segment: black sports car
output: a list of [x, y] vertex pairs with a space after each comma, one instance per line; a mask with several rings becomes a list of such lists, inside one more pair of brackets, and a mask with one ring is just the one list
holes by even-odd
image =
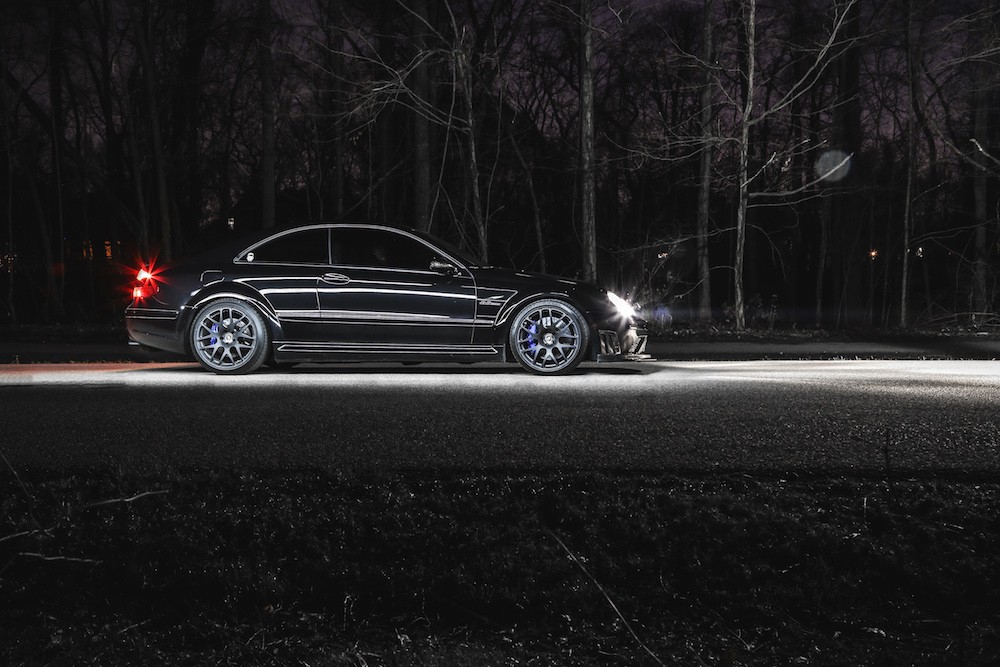
[[566, 373], [585, 360], [637, 360], [645, 358], [646, 326], [624, 299], [591, 284], [479, 265], [478, 260], [424, 233], [365, 224], [311, 224], [261, 235], [248, 241], [231, 244], [166, 269], [144, 267], [136, 277], [126, 317], [129, 338], [140, 346], [192, 355], [203, 367], [217, 373], [249, 373], [267, 362], [276, 364], [323, 361], [457, 361], [516, 360], [524, 369], [541, 374]]

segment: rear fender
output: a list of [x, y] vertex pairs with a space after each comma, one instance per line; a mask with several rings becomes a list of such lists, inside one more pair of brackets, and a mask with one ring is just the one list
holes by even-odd
[[[190, 302], [183, 307], [179, 320], [182, 331], [187, 332], [197, 312], [210, 301], [221, 298], [231, 298], [247, 302], [256, 307], [264, 317], [270, 333], [270, 340], [280, 340], [284, 338], [282, 327], [273, 309], [266, 299], [257, 291], [243, 284], [218, 282], [208, 286], [194, 295]], [[186, 347], [190, 346], [188, 335], [184, 335]]]

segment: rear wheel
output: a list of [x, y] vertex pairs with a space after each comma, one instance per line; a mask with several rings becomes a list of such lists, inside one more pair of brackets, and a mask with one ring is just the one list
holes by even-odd
[[236, 299], [218, 299], [207, 304], [195, 315], [190, 334], [191, 348], [197, 361], [206, 369], [219, 374], [242, 374], [255, 371], [266, 361], [269, 342], [267, 329], [263, 318], [259, 311], [249, 303]]
[[535, 301], [519, 311], [512, 322], [509, 334], [509, 345], [516, 360], [524, 368], [534, 373], [552, 375], [566, 373], [575, 369], [584, 358], [588, 340], [588, 329], [585, 318], [575, 307], [562, 301], [551, 299]]

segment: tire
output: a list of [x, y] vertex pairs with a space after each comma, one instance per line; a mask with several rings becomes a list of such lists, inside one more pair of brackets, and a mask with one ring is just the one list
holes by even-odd
[[269, 348], [269, 334], [263, 317], [257, 308], [242, 300], [229, 298], [221, 298], [210, 302], [198, 311], [192, 323], [190, 331], [190, 342], [192, 353], [203, 368], [218, 374], [243, 374], [255, 371], [267, 360]]
[[511, 321], [508, 337], [509, 347], [516, 361], [525, 369], [535, 374], [554, 375], [567, 373], [575, 369], [584, 358], [588, 349], [589, 328], [583, 315], [573, 306], [560, 300], [545, 299], [530, 303], [519, 311]]

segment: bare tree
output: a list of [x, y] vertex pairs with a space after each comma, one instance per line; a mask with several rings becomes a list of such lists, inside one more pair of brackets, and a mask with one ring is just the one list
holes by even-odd
[[711, 284], [711, 270], [709, 254], [709, 234], [711, 218], [712, 164], [714, 148], [714, 142], [712, 138], [713, 104], [713, 93], [716, 77], [713, 65], [713, 25], [714, 21], [713, 0], [703, 0], [702, 34], [703, 46], [701, 62], [704, 74], [700, 98], [700, 127], [704, 141], [700, 156], [696, 242], [697, 246], [697, 278], [699, 287], [698, 320], [703, 324], [712, 321]]
[[[64, 98], [64, 76], [66, 68], [66, 46], [63, 31], [62, 17], [58, 7], [54, 5], [49, 7], [49, 87], [50, 119], [53, 125], [51, 133], [53, 137], [66, 136]], [[62, 319], [64, 306], [66, 261], [65, 244], [61, 240], [65, 238], [65, 227], [63, 161], [60, 141], [51, 141], [52, 189], [54, 193], [56, 253], [55, 260], [59, 268], [55, 277], [55, 292], [53, 300], [57, 318]]]
[[[984, 149], [976, 151], [974, 171], [974, 219], [975, 223], [972, 292], [972, 321], [977, 324], [987, 317], [991, 299], [988, 288], [988, 228], [991, 221], [988, 202], [988, 168], [985, 163], [988, 158]], [[995, 31], [995, 22], [997, 6], [996, 0], [989, 0], [984, 13], [986, 20], [981, 23], [978, 48], [980, 61], [974, 64], [974, 86], [973, 135], [976, 146], [981, 149], [988, 141], [990, 125], [989, 117], [991, 97], [996, 89], [996, 51], [994, 42], [999, 38]]]
[[[759, 113], [755, 108], [758, 91], [758, 78], [757, 0], [740, 0], [742, 30], [741, 51], [743, 66], [740, 82], [742, 97], [740, 104], [737, 145], [737, 202], [734, 256], [734, 308], [735, 327], [739, 332], [746, 328], [746, 303], [744, 295], [744, 268], [746, 248], [747, 216], [752, 199], [772, 197], [776, 194], [787, 196], [789, 192], [767, 192], [766, 188], [760, 188], [754, 193], [751, 188], [755, 181], [765, 174], [769, 166], [790, 160], [790, 155], [779, 156], [778, 151], [772, 151], [762, 165], [751, 173], [751, 131], [759, 126], [763, 126], [777, 116], [786, 113], [798, 99], [807, 94], [820, 82], [826, 68], [855, 44], [856, 37], [844, 38], [844, 27], [854, 14], [856, 0], [848, 0], [841, 6], [835, 5], [829, 29], [823, 40], [814, 49], [809, 62], [800, 76], [775, 95]], [[830, 174], [820, 174], [819, 181]], [[833, 171], [844, 165], [834, 165]], [[808, 185], [798, 189], [804, 191], [808, 189]], [[771, 85], [764, 89], [770, 93]]]
[[6, 165], [6, 193], [5, 210], [7, 219], [6, 232], [7, 239], [3, 253], [0, 257], [0, 272], [6, 273], [7, 283], [7, 288], [5, 296], [5, 308], [7, 312], [7, 317], [11, 324], [17, 324], [17, 314], [14, 299], [15, 290], [16, 248], [14, 237], [14, 190], [13, 186], [14, 172], [13, 149], [13, 133], [11, 129], [13, 115], [13, 110], [6, 87], [0, 85], [0, 107], [3, 111], [0, 121], [2, 125], [2, 136], [5, 148]]
[[257, 6], [258, 56], [258, 63], [260, 82], [261, 108], [261, 152], [260, 163], [261, 223], [264, 228], [274, 227], [275, 221], [275, 190], [276, 186], [275, 171], [275, 101], [272, 48], [272, 9], [270, 0], [258, 0]]
[[[414, 167], [413, 200], [413, 211], [414, 227], [424, 231], [431, 231], [432, 182], [431, 131], [430, 119], [416, 108], [411, 113], [413, 128], [413, 161]], [[427, 0], [415, 0], [412, 7], [411, 28], [415, 47], [420, 54], [428, 53], [429, 48], [427, 31], [429, 7]], [[413, 95], [425, 105], [432, 106], [432, 88], [430, 78], [430, 65], [427, 58], [420, 58], [413, 70]]]
[[487, 225], [483, 210], [479, 171], [480, 169], [478, 157], [475, 86], [464, 33], [455, 24], [456, 43], [453, 57], [457, 81], [462, 92], [465, 113], [463, 132], [466, 140], [465, 147], [466, 155], [465, 164], [467, 179], [467, 191], [470, 197], [472, 222], [477, 232], [479, 258], [488, 263], [489, 249]]
[[744, 269], [747, 213], [749, 201], [750, 176], [749, 171], [750, 149], [750, 130], [753, 123], [754, 103], [756, 92], [756, 37], [757, 5], [756, 0], [745, 0], [742, 4], [743, 16], [743, 25], [745, 32], [745, 48], [744, 97], [739, 126], [738, 161], [737, 177], [738, 181], [738, 191], [734, 269], [734, 303], [735, 327], [738, 332], [746, 329], [744, 287]]
[[581, 228], [583, 247], [583, 279], [593, 282], [597, 280], [597, 262], [595, 184], [594, 109], [593, 23], [592, 0], [580, 0], [579, 98], [580, 108], [580, 134]]
[[149, 13], [140, 13], [139, 9], [134, 3], [128, 3], [129, 11], [138, 54], [142, 67], [142, 82], [150, 131], [149, 144], [155, 178], [155, 194], [157, 206], [157, 216], [160, 232], [160, 259], [165, 262], [171, 261], [173, 254], [173, 224], [170, 212], [170, 202], [168, 189], [166, 161], [160, 117], [158, 97], [156, 93], [155, 66], [148, 39], [149, 23]]
[[917, 145], [916, 112], [918, 85], [918, 46], [915, 34], [913, 0], [907, 0], [906, 7], [905, 34], [908, 98], [906, 138], [907, 147], [906, 160], [906, 179], [904, 209], [902, 222], [903, 230], [903, 245], [901, 256], [899, 322], [900, 328], [906, 328], [909, 324], [910, 255], [915, 173], [917, 168]]
[[[905, 261], [911, 265], [915, 250], [922, 253], [924, 245], [948, 246], [952, 239], [967, 238], [963, 247], [952, 247], [946, 255], [956, 258], [956, 286], [963, 294], [956, 299], [955, 312], [969, 313], [969, 321], [977, 325], [991, 317], [991, 246], [990, 231], [997, 219], [990, 211], [996, 195], [991, 194], [990, 180], [1000, 177], [1000, 160], [995, 155], [995, 140], [991, 128], [995, 122], [991, 100], [996, 91], [1000, 52], [997, 24], [998, 18], [996, 1], [945, 6], [909, 0], [905, 7], [907, 114], [907, 148], [913, 168], [913, 178], [907, 171], [907, 221], [910, 222], [919, 198], [928, 196], [919, 189], [921, 169], [930, 177], [929, 192], [939, 192], [945, 185], [947, 155], [957, 159], [959, 165], [971, 170], [970, 178], [972, 189], [971, 208], [960, 202], [954, 203], [955, 208], [969, 216], [971, 223], [967, 228], [946, 224], [918, 235], [910, 230]], [[903, 299], [908, 297], [912, 271], [904, 265]], [[916, 136], [923, 132], [926, 157], [915, 146]], [[931, 278], [925, 276], [926, 289], [929, 294]], [[904, 325], [914, 318], [908, 314]], [[945, 155], [939, 157], [939, 144]], [[965, 35], [966, 39], [956, 39], [956, 35]]]

